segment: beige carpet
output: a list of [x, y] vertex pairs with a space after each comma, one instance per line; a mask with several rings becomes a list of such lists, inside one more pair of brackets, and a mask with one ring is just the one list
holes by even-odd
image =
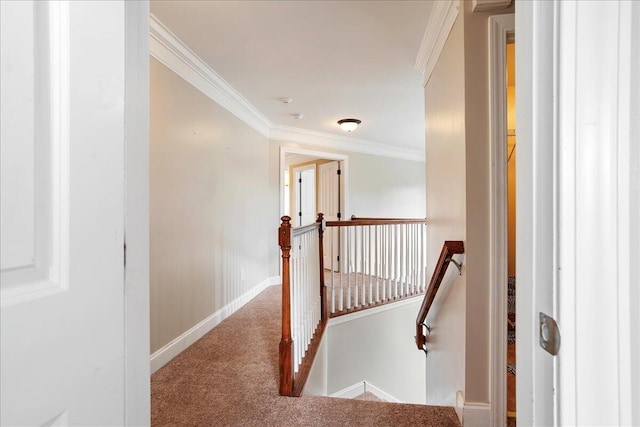
[[278, 396], [278, 346], [280, 338], [280, 286], [273, 286], [266, 290], [154, 374], [151, 379], [151, 417], [153, 426], [411, 426], [460, 426], [453, 408], [309, 396], [295, 398]]

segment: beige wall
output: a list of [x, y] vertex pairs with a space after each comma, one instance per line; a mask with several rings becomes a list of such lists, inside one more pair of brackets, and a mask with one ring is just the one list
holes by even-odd
[[464, 276], [450, 279], [449, 294], [444, 293], [441, 299], [446, 299], [438, 309], [431, 342], [433, 350], [427, 360], [427, 403], [452, 403], [452, 394], [463, 389], [466, 402], [490, 402], [490, 289], [489, 278], [490, 256], [490, 171], [488, 43], [488, 19], [491, 14], [513, 13], [514, 7], [490, 12], [472, 12], [472, 1], [461, 1], [460, 12], [433, 73], [425, 89], [426, 122], [427, 216], [430, 220], [429, 245], [431, 263], [429, 267], [431, 271], [444, 240], [465, 239]]
[[331, 321], [325, 333], [327, 342], [327, 393], [331, 395], [362, 381], [366, 381], [379, 388], [402, 402], [408, 403], [425, 404], [425, 374], [424, 353], [416, 349], [414, 340], [415, 330], [413, 326], [422, 301], [414, 301], [412, 303], [341, 323]]
[[514, 3], [507, 9], [485, 12], [473, 12], [471, 1], [462, 1], [464, 14], [464, 36], [466, 139], [467, 227], [466, 255], [467, 266], [466, 347], [466, 379], [465, 400], [472, 402], [490, 402], [490, 381], [489, 377], [490, 355], [490, 266], [490, 133], [490, 105], [488, 57], [489, 53], [488, 16], [514, 12]]
[[[432, 273], [445, 240], [466, 240], [466, 232], [465, 111], [464, 70], [464, 35], [463, 16], [459, 15], [449, 36], [442, 53], [425, 89], [426, 137], [426, 182], [428, 230], [428, 271]], [[427, 404], [453, 404], [456, 391], [465, 389], [465, 333], [466, 275], [458, 276], [452, 266], [446, 276], [427, 322], [434, 329], [429, 341], [430, 352], [426, 360]]]
[[151, 58], [150, 248], [151, 266], [151, 352], [157, 350], [247, 291], [268, 278], [268, 242], [276, 242], [275, 222], [264, 209], [269, 201], [268, 140], [262, 136], [155, 60]]

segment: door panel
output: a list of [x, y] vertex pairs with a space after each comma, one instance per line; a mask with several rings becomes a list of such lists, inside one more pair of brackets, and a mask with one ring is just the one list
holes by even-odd
[[[319, 204], [318, 211], [324, 214], [324, 218], [328, 221], [337, 221], [340, 210], [340, 182], [338, 172], [340, 169], [340, 161], [333, 161], [319, 165]], [[339, 238], [338, 231], [340, 230], [333, 227], [328, 229], [323, 242], [324, 265], [326, 269], [331, 269], [338, 271]]]
[[124, 4], [120, 2], [1, 2], [1, 113], [2, 129], [1, 280], [0, 421], [1, 425], [124, 424], [124, 269], [123, 254], [124, 232]]

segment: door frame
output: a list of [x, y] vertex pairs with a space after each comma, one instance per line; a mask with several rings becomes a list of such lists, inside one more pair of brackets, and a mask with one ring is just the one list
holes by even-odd
[[490, 372], [491, 426], [502, 426], [506, 424], [507, 374], [506, 368], [507, 358], [507, 330], [506, 326], [507, 312], [507, 289], [508, 272], [507, 265], [508, 243], [507, 216], [508, 196], [507, 187], [508, 171], [506, 147], [507, 143], [507, 117], [506, 64], [506, 47], [508, 39], [515, 31], [515, 14], [504, 14], [489, 17], [490, 117], [490, 154], [491, 164], [490, 187], [491, 208], [490, 221], [490, 287], [491, 291]]
[[557, 5], [555, 1], [543, 2], [519, 2], [516, 6], [517, 47], [516, 52], [516, 120], [518, 132], [518, 146], [516, 178], [516, 214], [517, 218], [516, 265], [518, 277], [516, 305], [517, 381], [516, 403], [518, 423], [524, 425], [555, 425], [555, 358], [540, 348], [538, 336], [539, 326], [538, 311], [556, 317], [554, 271], [557, 266], [555, 258], [556, 243], [555, 226], [557, 194], [555, 189], [557, 148], [554, 143], [555, 78], [554, 62], [557, 56], [556, 46], [557, 34], [555, 9]]
[[279, 175], [279, 208], [280, 216], [284, 216], [284, 181], [283, 174], [286, 169], [286, 161], [285, 159], [287, 155], [302, 155], [315, 157], [321, 159], [342, 161], [342, 171], [341, 175], [342, 179], [341, 185], [343, 188], [342, 194], [343, 204], [343, 218], [349, 218], [348, 213], [348, 178], [349, 174], [348, 159], [348, 155], [313, 150], [294, 147], [280, 146], [280, 152]]
[[150, 110], [149, 95], [150, 76], [149, 71], [149, 27], [150, 7], [148, 1], [124, 2], [125, 60], [125, 159], [124, 170], [125, 200], [123, 213], [125, 238], [124, 296], [124, 320], [125, 394], [124, 398], [125, 426], [150, 425], [150, 336], [149, 305], [150, 297], [149, 254], [149, 160], [150, 150], [149, 127], [149, 114]]

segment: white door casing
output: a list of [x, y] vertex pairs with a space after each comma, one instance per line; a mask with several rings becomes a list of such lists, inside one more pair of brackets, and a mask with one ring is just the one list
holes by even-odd
[[[1, 276], [0, 425], [123, 425], [148, 420], [148, 397], [143, 395], [145, 377], [129, 380], [125, 375], [126, 365], [135, 366], [137, 361], [125, 357], [125, 318], [131, 328], [128, 339], [145, 341], [145, 321], [148, 339], [148, 320], [125, 314], [124, 226], [125, 210], [125, 125], [131, 132], [137, 123], [127, 114], [125, 82], [132, 69], [124, 62], [127, 52], [131, 61], [149, 52], [132, 52], [126, 42], [125, 26], [142, 28], [147, 17], [134, 13], [129, 17], [137, 22], [125, 22], [131, 7], [122, 2], [1, 2], [1, 106], [2, 133]], [[125, 413], [136, 404], [143, 410], [133, 417]], [[138, 275], [140, 289], [145, 290], [145, 273]], [[144, 156], [144, 130], [138, 140]], [[145, 102], [137, 107], [143, 112], [149, 109]], [[139, 87], [146, 87], [142, 76]]]
[[516, 121], [518, 128], [518, 144], [516, 182], [517, 253], [516, 268], [518, 276], [516, 307], [517, 379], [517, 418], [520, 425], [550, 426], [554, 424], [554, 357], [544, 351], [538, 344], [538, 314], [542, 312], [555, 317], [555, 286], [554, 279], [555, 263], [554, 218], [556, 214], [554, 124], [554, 42], [555, 38], [554, 17], [554, 1], [542, 2], [516, 2], [516, 15], [517, 46], [516, 53]]

